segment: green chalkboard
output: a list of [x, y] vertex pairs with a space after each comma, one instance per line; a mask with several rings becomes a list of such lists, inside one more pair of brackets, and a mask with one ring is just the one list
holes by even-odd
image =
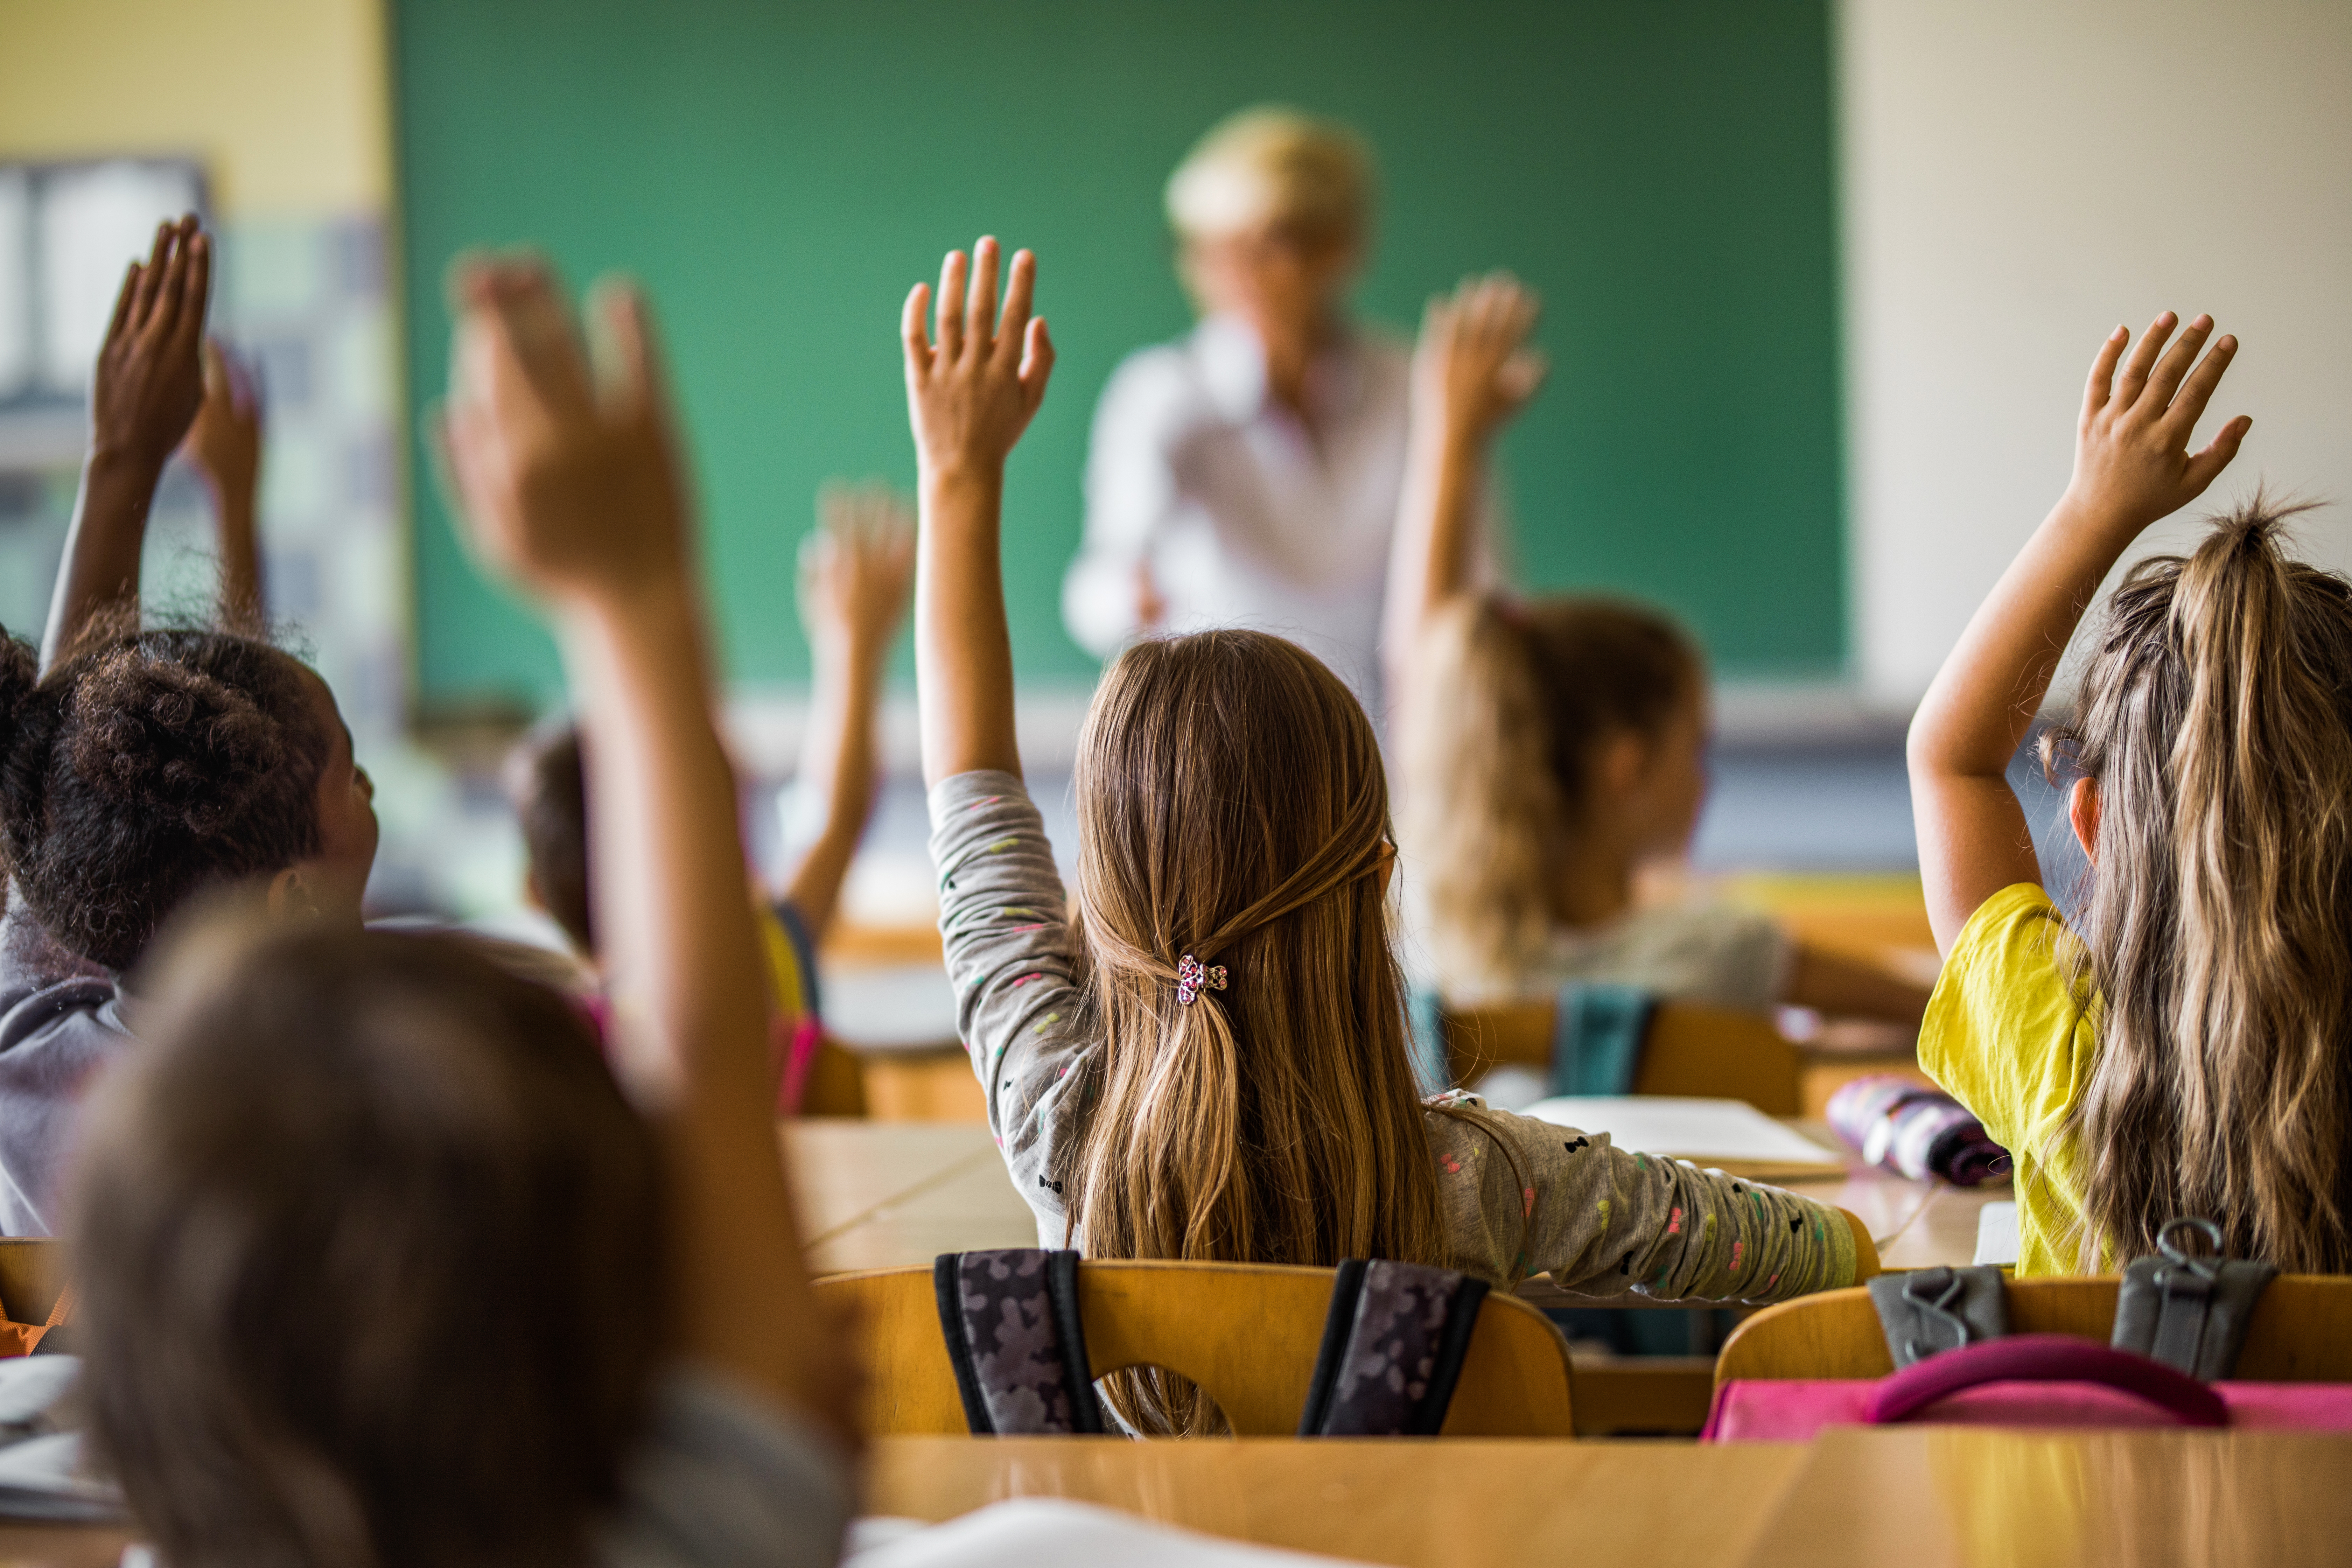
[[[1538, 585], [1602, 585], [1656, 598], [1693, 624], [1727, 673], [1820, 675], [1841, 666], [1844, 646], [1830, 46], [1826, 0], [1459, 0], [1453, 5], [1283, 0], [858, 0], [855, 5], [737, 0], [395, 0], [394, 25], [409, 381], [420, 409], [446, 382], [445, 265], [464, 246], [537, 243], [575, 280], [620, 268], [645, 280], [657, 302], [691, 441], [730, 678], [759, 685], [805, 674], [790, 576], [817, 483], [833, 473], [911, 479], [895, 331], [906, 288], [983, 230], [1034, 249], [1061, 357], [1054, 388], [1010, 476], [1006, 580], [1024, 678], [1086, 679], [1095, 668], [1060, 629], [1058, 581], [1081, 530], [1080, 477], [1092, 401], [1121, 355], [1187, 325], [1158, 201], [1165, 174], [1201, 131], [1235, 106], [1277, 99], [1348, 119], [1372, 141], [1383, 169], [1381, 232], [1359, 300], [1370, 316], [1407, 326], [1426, 293], [1470, 269], [1507, 264], [1545, 291], [1554, 382], [1506, 445], [1524, 576]], [[421, 702], [433, 708], [552, 695], [555, 658], [533, 623], [478, 580], [455, 542], [419, 451], [414, 566]]]

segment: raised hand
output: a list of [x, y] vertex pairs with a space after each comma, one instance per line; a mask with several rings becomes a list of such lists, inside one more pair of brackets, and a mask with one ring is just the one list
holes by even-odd
[[939, 292], [936, 344], [927, 328], [932, 296], [929, 284], [916, 284], [901, 313], [909, 411], [924, 477], [997, 472], [1041, 404], [1055, 356], [1044, 318], [1031, 315], [1035, 269], [1034, 257], [1026, 249], [1014, 254], [1001, 318], [998, 310], [999, 247], [992, 237], [976, 244], [971, 265], [961, 251], [950, 251], [943, 263]]
[[1480, 443], [1505, 424], [1540, 387], [1549, 368], [1544, 355], [1526, 344], [1539, 312], [1539, 297], [1507, 272], [1464, 279], [1452, 295], [1433, 297], [1427, 306], [1414, 356], [1413, 395], [1417, 417], [1434, 422], [1430, 433], [1457, 443]]
[[265, 622], [259, 571], [257, 500], [263, 441], [263, 418], [257, 378], [215, 339], [207, 337], [202, 349], [204, 398], [181, 450], [205, 478], [214, 492], [221, 554], [223, 616], [231, 629], [257, 634]]
[[556, 283], [538, 259], [467, 258], [453, 268], [451, 291], [457, 321], [449, 396], [440, 432], [446, 467], [471, 546], [491, 567], [557, 605], [679, 590], [687, 573], [685, 509], [647, 306], [631, 286], [600, 285], [588, 301], [600, 351], [592, 363]]
[[916, 526], [912, 501], [880, 482], [855, 485], [833, 480], [819, 490], [819, 527], [803, 540], [800, 563], [800, 595], [803, 620], [823, 655], [849, 661], [880, 661], [906, 609], [914, 571]]
[[203, 376], [199, 353], [210, 280], [211, 242], [191, 216], [159, 226], [148, 259], [129, 267], [94, 368], [91, 395], [91, 441], [43, 637], [42, 663], [45, 670], [77, 648], [101, 612], [136, 601], [146, 522], [163, 466], [186, 434], [203, 399]]
[[242, 497], [249, 503], [257, 485], [263, 437], [263, 420], [257, 377], [228, 353], [216, 338], [206, 337], [201, 350], [202, 399], [182, 447], [183, 454], [196, 466], [224, 505], [232, 498]]
[[212, 245], [193, 215], [158, 226], [148, 260], [131, 263], [121, 286], [95, 368], [91, 401], [93, 458], [123, 458], [157, 474], [190, 428], [204, 397], [204, 375], [200, 354], [210, 279]]
[[2224, 335], [2199, 360], [2197, 356], [2215, 324], [2210, 316], [2200, 314], [2167, 349], [2179, 318], [2169, 310], [2158, 316], [2124, 361], [2129, 332], [2119, 325], [2100, 348], [2090, 373], [2077, 437], [2074, 471], [2066, 500], [2099, 517], [2137, 531], [2195, 500], [2233, 459], [2252, 422], [2243, 415], [2231, 419], [2204, 448], [2193, 454], [2187, 449], [2190, 437], [2238, 348], [2236, 338]]

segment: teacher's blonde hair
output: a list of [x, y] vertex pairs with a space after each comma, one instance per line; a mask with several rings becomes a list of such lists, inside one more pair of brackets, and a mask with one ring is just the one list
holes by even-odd
[[1268, 105], [1242, 110], [1219, 121], [1197, 142], [1171, 177], [1166, 191], [1166, 209], [1172, 226], [1185, 239], [1211, 239], [1245, 231], [1270, 222], [1286, 222], [1319, 238], [1359, 239], [1370, 225], [1373, 164], [1363, 139], [1343, 124], [1283, 106]]

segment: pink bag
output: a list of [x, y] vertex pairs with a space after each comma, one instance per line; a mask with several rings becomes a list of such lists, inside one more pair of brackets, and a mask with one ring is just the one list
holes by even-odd
[[1935, 1354], [1880, 1380], [1736, 1380], [1717, 1389], [1702, 1442], [1809, 1441], [1827, 1426], [1910, 1422], [2042, 1427], [2200, 1426], [2352, 1432], [2352, 1384], [2199, 1382], [2147, 1358], [2071, 1335], [2034, 1334], [2002, 1338]]

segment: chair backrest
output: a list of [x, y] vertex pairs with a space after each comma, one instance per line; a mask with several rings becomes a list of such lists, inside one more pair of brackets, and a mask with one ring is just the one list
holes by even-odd
[[48, 1238], [0, 1238], [0, 1310], [11, 1322], [38, 1324], [45, 1322], [65, 1284], [62, 1270], [62, 1244]]
[[[1667, 1001], [1655, 1008], [1642, 1044], [1632, 1085], [1634, 1093], [1738, 1099], [1770, 1115], [1793, 1116], [1802, 1113], [1802, 1059], [1799, 1049], [1759, 1015]], [[1448, 1059], [1455, 1082], [1468, 1082], [1490, 1068], [1505, 1062], [1549, 1067], [1554, 1047], [1556, 1002], [1544, 999], [1448, 1010], [1442, 1018]]]
[[[1094, 1375], [1133, 1366], [1160, 1366], [1192, 1380], [1214, 1399], [1237, 1436], [1295, 1436], [1313, 1374], [1336, 1277], [1333, 1269], [1282, 1266], [1143, 1260], [1087, 1260], [1078, 1271], [1081, 1321]], [[915, 1268], [829, 1276], [815, 1282], [819, 1297], [848, 1310], [866, 1381], [861, 1404], [865, 1430], [877, 1434], [964, 1434], [970, 1429], [940, 1325], [932, 1269]], [[1445, 1436], [1572, 1436], [1570, 1370], [1566, 1342], [1541, 1311], [1496, 1291], [1484, 1304], [1443, 1431]]]
[[862, 1065], [856, 1057], [830, 1037], [821, 1037], [803, 1085], [798, 1114], [803, 1116], [864, 1117], [869, 1113]]
[[[1738, 1326], [1722, 1349], [1715, 1376], [1717, 1384], [1736, 1379], [1869, 1379], [1891, 1375], [1895, 1369], [1867, 1289], [1854, 1288], [1801, 1298], [1763, 1309]], [[2352, 1382], [2352, 1277], [2283, 1275], [2273, 1280], [2255, 1307], [2232, 1378], [2251, 1382]], [[2010, 1333], [2067, 1333], [2106, 1342], [2112, 1331], [2120, 1281], [2113, 1276], [2013, 1279], [2005, 1287]]]

